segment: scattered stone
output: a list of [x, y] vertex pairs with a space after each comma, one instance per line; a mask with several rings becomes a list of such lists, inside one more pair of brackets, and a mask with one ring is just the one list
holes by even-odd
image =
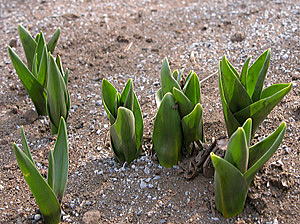
[[153, 180], [157, 180], [161, 178], [160, 176], [155, 176], [154, 175]]
[[153, 84], [156, 88], [157, 87], [160, 85], [160, 82], [156, 81], [158, 82], [154, 82]]
[[151, 177], [144, 180], [146, 181], [144, 182], [149, 183], [151, 181]]
[[38, 116], [37, 112], [31, 109], [27, 111], [26, 111], [23, 116], [27, 123], [30, 124], [34, 123], [34, 120], [35, 122], [38, 118]]
[[11, 39], [9, 43], [9, 46], [12, 47], [16, 48], [17, 46], [17, 40], [15, 39]]
[[167, 220], [165, 219], [161, 219], [160, 222], [160, 224], [168, 223], [167, 222]]
[[233, 34], [230, 39], [232, 43], [233, 42], [241, 42], [245, 39], [245, 35], [243, 33], [239, 32], [238, 32], [234, 34]]
[[153, 39], [151, 38], [147, 38], [145, 41], [148, 43], [152, 43], [153, 41]]
[[11, 108], [11, 113], [14, 114], [18, 114], [19, 110], [18, 107], [15, 106]]
[[78, 123], [80, 124], [75, 125], [76, 130], [77, 129], [80, 129], [84, 127], [84, 123], [82, 122]]
[[150, 171], [149, 167], [145, 167], [144, 169], [144, 173], [148, 175], [149, 175], [151, 171]]
[[118, 37], [117, 35], [116, 41], [120, 43], [129, 43], [129, 41], [125, 36], [119, 35]]
[[101, 106], [102, 105], [102, 101], [101, 100], [97, 100], [99, 101], [96, 101], [95, 105], [97, 106]]
[[287, 60], [289, 58], [288, 54], [284, 54], [283, 56], [282, 54], [282, 59], [285, 60]]
[[96, 210], [91, 210], [89, 211], [84, 214], [82, 219], [83, 223], [88, 224], [96, 224], [101, 223], [101, 215], [100, 211]]
[[246, 222], [244, 220], [240, 219], [234, 222], [236, 223], [233, 224], [246, 224]]
[[35, 214], [34, 216], [34, 220], [37, 221], [39, 221], [41, 219], [41, 215], [39, 214]]
[[141, 180], [140, 183], [140, 188], [143, 189], [147, 188], [147, 183], [143, 180]]
[[63, 221], [70, 222], [71, 222], [70, 215], [66, 215], [62, 217]]

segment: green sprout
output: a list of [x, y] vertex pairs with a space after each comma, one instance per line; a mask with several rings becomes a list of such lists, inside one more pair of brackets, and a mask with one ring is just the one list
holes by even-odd
[[225, 56], [221, 59], [219, 67], [219, 86], [222, 104], [223, 108], [223, 112], [227, 130], [229, 137], [234, 133], [237, 128], [241, 126], [248, 118], [252, 118], [253, 123], [252, 130], [252, 136], [254, 135], [261, 122], [265, 119], [272, 110], [292, 88], [292, 84], [274, 84], [263, 89], [264, 82], [270, 62], [270, 56], [271, 58], [270, 50], [266, 50], [250, 67], [249, 64], [251, 57], [247, 58], [240, 75], [237, 71], [230, 63]]
[[137, 98], [135, 93], [133, 89], [133, 83], [132, 79], [129, 79], [126, 84], [126, 85], [121, 94], [120, 94], [110, 82], [104, 79], [102, 83], [102, 97], [105, 110], [109, 119], [111, 125], [110, 129], [110, 133], [111, 145], [115, 155], [118, 161], [122, 163], [126, 162], [129, 164], [140, 155], [142, 145], [143, 131], [143, 121], [141, 109]]
[[35, 38], [26, 30], [23, 26], [19, 25], [18, 30], [19, 35], [25, 54], [27, 62], [27, 66], [26, 66], [12, 48], [8, 47], [8, 52], [14, 67], [18, 76], [23, 84], [31, 99], [39, 115], [47, 115], [46, 106], [46, 102], [47, 98], [45, 89], [47, 80], [47, 76], [48, 52], [53, 52], [55, 48], [60, 35], [60, 29], [57, 29], [48, 43], [46, 43], [44, 36], [42, 32], [38, 33]]
[[56, 224], [60, 222], [61, 216], [61, 208], [60, 204], [62, 200], [66, 187], [68, 176], [68, 168], [69, 164], [68, 153], [68, 145], [66, 125], [64, 119], [61, 118], [59, 127], [58, 136], [53, 150], [49, 150], [48, 162], [49, 162], [47, 179], [44, 178], [39, 172], [32, 157], [24, 132], [23, 128], [21, 129], [22, 145], [24, 150], [22, 150], [15, 144], [13, 144], [13, 148], [17, 161], [19, 167], [34, 197], [46, 224]]
[[215, 191], [215, 201], [217, 210], [221, 212], [223, 216], [227, 218], [235, 216], [241, 213], [243, 210], [249, 187], [259, 169], [266, 163], [275, 152], [281, 143], [283, 139], [286, 128], [286, 125], [283, 121], [276, 130], [266, 138], [252, 146], [250, 146], [251, 133], [252, 129], [252, 119], [250, 118], [246, 120], [243, 126], [238, 128], [231, 136], [229, 140], [224, 159], [211, 152], [211, 158], [215, 171], [214, 181]]
[[41, 31], [34, 39], [26, 29], [20, 26], [18, 28], [21, 41], [24, 49], [27, 62], [27, 67], [14, 51], [10, 47], [8, 51], [14, 67], [20, 79], [28, 93], [34, 104], [37, 112], [40, 115], [49, 115], [50, 120], [51, 132], [53, 134], [57, 134], [60, 121], [60, 116], [67, 120], [70, 107], [70, 96], [67, 88], [68, 80], [68, 71], [64, 71], [59, 55], [55, 60], [51, 53], [53, 52], [58, 40], [60, 33], [60, 28], [56, 31], [50, 41], [46, 43], [43, 33]]
[[64, 71], [62, 66], [60, 57], [58, 55], [55, 60], [54, 58], [49, 52], [48, 59], [47, 84], [46, 88], [47, 96], [47, 112], [49, 116], [50, 120], [51, 132], [53, 134], [57, 134], [58, 129], [60, 121], [60, 116], [67, 120], [70, 108], [71, 103], [70, 102], [70, 96], [67, 88], [68, 82], [68, 73]]
[[168, 60], [164, 59], [161, 71], [161, 86], [156, 95], [156, 101], [159, 108], [155, 118], [153, 134], [152, 138], [153, 142], [153, 147], [157, 155], [160, 164], [165, 167], [171, 167], [177, 164], [181, 157], [182, 149], [183, 147], [189, 151], [191, 143], [200, 141], [204, 143], [203, 120], [203, 116], [202, 118], [203, 110], [201, 104], [200, 82], [196, 73], [192, 71], [189, 73], [182, 88], [181, 89], [182, 73], [176, 70], [172, 73], [169, 66]]

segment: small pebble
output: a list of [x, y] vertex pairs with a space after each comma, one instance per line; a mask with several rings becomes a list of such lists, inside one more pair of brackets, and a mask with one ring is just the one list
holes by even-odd
[[34, 216], [34, 220], [37, 221], [39, 221], [41, 219], [41, 215], [39, 214], [35, 214]]
[[147, 183], [144, 182], [144, 180], [141, 180], [140, 183], [140, 188], [143, 189], [147, 188]]

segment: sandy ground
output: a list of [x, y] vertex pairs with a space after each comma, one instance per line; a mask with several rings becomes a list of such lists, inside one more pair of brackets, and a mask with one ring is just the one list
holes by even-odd
[[[24, 126], [35, 159], [42, 172], [46, 173], [48, 149], [54, 145], [54, 139], [50, 134], [47, 118], [39, 118], [32, 112], [33, 106], [16, 75], [7, 53], [7, 45], [11, 44], [24, 59], [17, 33], [17, 24], [23, 24], [33, 33], [43, 30], [48, 38], [58, 26], [63, 30], [56, 52], [61, 55], [64, 65], [71, 70], [69, 86], [71, 95], [72, 107], [68, 123], [70, 150], [70, 172], [67, 192], [63, 201], [64, 223], [269, 223], [300, 223], [300, 159], [300, 87], [300, 33], [299, 29], [300, 13], [300, 0], [246, 1], [220, 1], [205, 0], [201, 1], [147, 0], [134, 1], [56, 0], [1, 0], [0, 5], [0, 42], [1, 56], [0, 65], [2, 73], [0, 82], [0, 223], [32, 223], [37, 211], [37, 207], [16, 163], [11, 147], [12, 142], [20, 143], [19, 126]], [[168, 57], [173, 68], [193, 69], [202, 79], [217, 71], [218, 62], [223, 55], [227, 55], [230, 61], [240, 69], [247, 56], [257, 57], [268, 48], [272, 48], [272, 60], [267, 79], [265, 84], [293, 82], [293, 89], [262, 124], [255, 138], [260, 138], [275, 130], [281, 121], [287, 121], [288, 127], [284, 141], [276, 153], [257, 176], [251, 188], [244, 212], [236, 218], [226, 220], [215, 210], [212, 179], [199, 175], [190, 182], [185, 179], [177, 167], [170, 169], [161, 168], [151, 157], [151, 132], [156, 109], [154, 94], [159, 89], [159, 75], [162, 59]], [[145, 139], [143, 156], [129, 166], [124, 168], [114, 161], [107, 137], [109, 126], [101, 100], [101, 82], [103, 78], [110, 80], [121, 90], [128, 78], [133, 78], [145, 120]], [[202, 93], [206, 138], [210, 142], [215, 138], [225, 135], [225, 129], [217, 85], [217, 75], [202, 84]]]

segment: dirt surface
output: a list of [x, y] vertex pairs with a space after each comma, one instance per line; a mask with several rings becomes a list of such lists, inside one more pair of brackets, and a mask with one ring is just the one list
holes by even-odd
[[[46, 118], [39, 118], [32, 112], [33, 106], [16, 75], [7, 54], [7, 45], [11, 44], [24, 59], [17, 33], [17, 24], [23, 24], [33, 33], [43, 30], [48, 38], [58, 26], [63, 30], [56, 52], [61, 55], [64, 65], [71, 70], [69, 87], [71, 95], [72, 107], [68, 122], [70, 150], [70, 167], [68, 187], [63, 201], [64, 223], [269, 223], [300, 223], [300, 87], [300, 33], [299, 29], [300, 13], [300, 0], [251, 1], [173, 0], [142, 0], [136, 1], [96, 0], [1, 0], [0, 5], [0, 28], [1, 66], [0, 87], [0, 223], [31, 223], [34, 217], [38, 219], [36, 204], [17, 166], [11, 147], [12, 142], [20, 143], [20, 125], [24, 126], [34, 158], [42, 172], [46, 173], [48, 149], [54, 145], [54, 138], [50, 135], [49, 122]], [[281, 121], [287, 121], [288, 127], [284, 141], [273, 157], [259, 173], [250, 189], [244, 212], [236, 218], [226, 220], [215, 210], [212, 179], [200, 175], [188, 182], [179, 171], [179, 167], [168, 169], [161, 168], [150, 156], [151, 148], [150, 138], [156, 107], [153, 94], [159, 89], [159, 75], [162, 59], [168, 56], [172, 68], [193, 69], [202, 79], [217, 71], [218, 61], [224, 54], [240, 69], [247, 56], [251, 55], [255, 58], [268, 48], [272, 48], [272, 59], [266, 84], [288, 82], [293, 82], [293, 89], [262, 124], [255, 138], [259, 139], [273, 131]], [[108, 135], [109, 123], [105, 115], [100, 95], [102, 78], [113, 82], [120, 91], [129, 77], [133, 77], [145, 119], [145, 140], [143, 156], [127, 167], [117, 164], [109, 147]], [[206, 137], [208, 141], [226, 134], [217, 85], [217, 75], [202, 83], [202, 92]]]

